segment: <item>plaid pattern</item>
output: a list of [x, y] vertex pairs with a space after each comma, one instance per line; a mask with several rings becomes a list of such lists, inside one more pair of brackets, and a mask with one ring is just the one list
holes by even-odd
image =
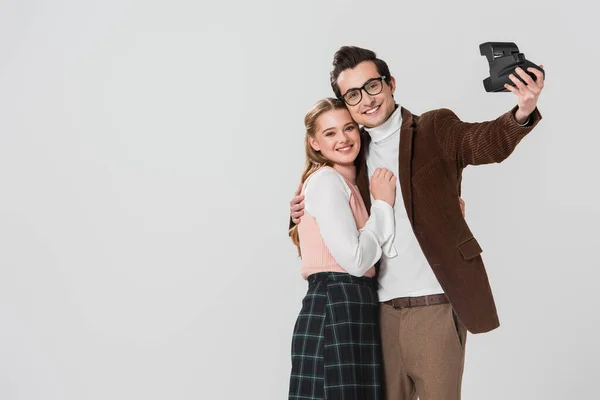
[[380, 338], [378, 327], [378, 301], [374, 278], [357, 278], [346, 273], [324, 272], [308, 276], [309, 288], [303, 302], [301, 311], [295, 325], [292, 341], [292, 369], [290, 382], [289, 399], [300, 400], [316, 399], [345, 400], [374, 400], [383, 399], [380, 370], [381, 358]]

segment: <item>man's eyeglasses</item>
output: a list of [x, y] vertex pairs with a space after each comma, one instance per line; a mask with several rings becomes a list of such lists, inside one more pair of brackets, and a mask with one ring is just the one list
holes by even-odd
[[360, 103], [362, 99], [362, 90], [364, 90], [367, 94], [372, 95], [376, 95], [382, 92], [383, 86], [383, 82], [386, 78], [386, 76], [381, 76], [381, 77], [370, 79], [360, 88], [353, 88], [348, 90], [342, 97], [345, 103], [350, 106], [354, 106]]

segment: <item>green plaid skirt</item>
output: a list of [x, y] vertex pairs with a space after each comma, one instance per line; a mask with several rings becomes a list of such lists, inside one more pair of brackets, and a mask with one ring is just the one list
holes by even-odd
[[289, 392], [289, 399], [305, 400], [312, 399], [378, 400], [383, 398], [381, 382], [381, 351], [378, 324], [378, 300], [375, 279], [363, 277], [358, 278], [345, 273], [324, 272], [308, 276], [308, 291], [302, 303], [302, 308], [295, 325], [292, 341], [292, 367]]

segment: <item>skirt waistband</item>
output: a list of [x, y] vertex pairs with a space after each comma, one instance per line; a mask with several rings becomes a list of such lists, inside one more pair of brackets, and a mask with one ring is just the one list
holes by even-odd
[[337, 272], [321, 272], [312, 274], [307, 277], [308, 284], [313, 284], [319, 282], [337, 282], [354, 283], [366, 285], [376, 287], [377, 282], [375, 278], [371, 277], [358, 277], [351, 275], [347, 273]]

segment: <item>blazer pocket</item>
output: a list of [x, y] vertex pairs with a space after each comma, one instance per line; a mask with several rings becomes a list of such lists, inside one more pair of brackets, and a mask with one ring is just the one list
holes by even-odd
[[481, 254], [482, 250], [480, 246], [474, 237], [472, 237], [464, 241], [457, 246], [464, 260], [471, 260], [475, 258]]

